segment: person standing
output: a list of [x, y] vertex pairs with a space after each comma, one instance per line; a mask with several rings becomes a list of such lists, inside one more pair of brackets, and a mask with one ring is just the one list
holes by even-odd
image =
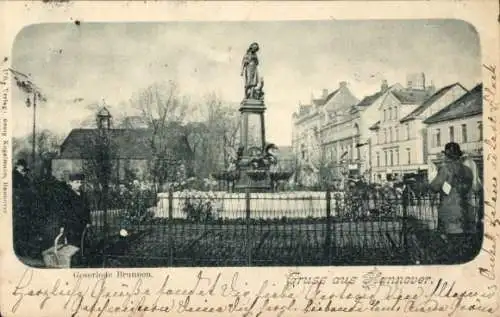
[[465, 212], [468, 208], [468, 203], [467, 198], [472, 186], [473, 178], [472, 171], [464, 165], [461, 159], [463, 154], [458, 143], [450, 142], [445, 145], [444, 154], [445, 158], [443, 163], [438, 170], [436, 176], [430, 184], [430, 189], [441, 194], [441, 199], [438, 211], [438, 231], [445, 244], [443, 248], [449, 252], [439, 249], [438, 253], [442, 253], [445, 257], [442, 262], [454, 263], [467, 261], [470, 254], [470, 247], [466, 230]]
[[80, 173], [70, 174], [68, 184], [72, 190], [68, 192], [68, 196], [66, 202], [65, 210], [62, 216], [62, 224], [65, 230], [68, 243], [76, 246], [80, 246], [82, 235], [87, 225], [90, 225], [91, 220], [90, 217], [90, 210], [88, 201], [84, 191], [83, 190], [84, 175]]
[[12, 172], [13, 196], [13, 228], [14, 234], [13, 238], [16, 255], [23, 256], [27, 255], [29, 249], [28, 247], [30, 239], [31, 227], [31, 223], [30, 219], [31, 213], [31, 203], [34, 198], [31, 189], [31, 185], [28, 176], [29, 169], [27, 163], [24, 159], [19, 159], [16, 163]]

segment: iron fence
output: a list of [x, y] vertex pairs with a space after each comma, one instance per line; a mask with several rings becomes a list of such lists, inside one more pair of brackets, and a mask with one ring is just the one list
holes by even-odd
[[[108, 237], [100, 246], [105, 265], [112, 267], [199, 266], [258, 266], [383, 265], [439, 263], [446, 252], [446, 241], [437, 241], [439, 195], [425, 193], [417, 195], [410, 192], [389, 195], [383, 192], [374, 192], [361, 195], [331, 191], [313, 192], [286, 192], [265, 194], [188, 191], [178, 192], [171, 191], [159, 194], [157, 204], [149, 208], [133, 221], [125, 221], [133, 210], [122, 209], [91, 212], [96, 237]], [[479, 197], [474, 197], [475, 204], [476, 212], [480, 216]], [[107, 216], [108, 234], [104, 235], [103, 218]], [[478, 245], [471, 244], [470, 248]]]

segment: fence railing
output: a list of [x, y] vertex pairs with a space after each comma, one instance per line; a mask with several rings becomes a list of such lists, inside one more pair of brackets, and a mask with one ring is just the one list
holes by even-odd
[[[103, 232], [103, 219], [107, 216], [109, 244], [115, 244], [103, 252], [108, 266], [120, 267], [155, 266], [248, 266], [271, 265], [384, 265], [395, 264], [436, 263], [437, 253], [429, 250], [431, 236], [437, 235], [439, 196], [434, 194], [421, 195], [376, 193], [365, 195], [327, 191], [322, 192], [246, 193], [171, 191], [158, 195], [158, 205], [148, 209], [134, 221], [125, 220], [133, 210], [110, 210], [105, 214], [101, 211], [93, 211], [92, 217], [96, 232]], [[479, 200], [475, 197], [476, 214], [480, 214]], [[119, 236], [120, 229], [126, 229], [127, 236]], [[439, 251], [446, 253], [445, 247]]]

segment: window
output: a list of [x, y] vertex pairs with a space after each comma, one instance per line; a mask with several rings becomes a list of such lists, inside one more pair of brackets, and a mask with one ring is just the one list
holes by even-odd
[[376, 162], [378, 168], [380, 165], [380, 155], [378, 151], [376, 154]]
[[452, 126], [450, 127], [449, 128], [449, 138], [450, 142], [454, 142], [455, 140], [454, 131], [454, 127]]
[[437, 129], [436, 132], [436, 147], [440, 147], [441, 145], [441, 134], [440, 129]]
[[466, 124], [462, 124], [461, 128], [462, 130], [462, 142], [464, 142], [464, 143], [468, 142], [467, 130], [467, 126]]
[[392, 128], [389, 128], [389, 142], [392, 142], [393, 140], [393, 132]]
[[398, 114], [397, 109], [398, 111], [397, 107], [392, 108], [394, 109], [394, 119], [398, 119]]
[[479, 140], [483, 140], [483, 133], [482, 122], [480, 121], [477, 122], [478, 130]]
[[386, 129], [382, 130], [384, 131], [384, 143], [387, 143], [388, 141], [387, 130]]
[[406, 148], [407, 156], [407, 164], [410, 165], [411, 163], [411, 150], [410, 148]]
[[393, 119], [392, 116], [392, 107], [389, 107], [388, 111], [389, 115], [389, 120]]
[[399, 164], [399, 149], [396, 149], [395, 152], [395, 156], [396, 166], [399, 166], [400, 162]]
[[395, 127], [395, 135], [394, 135], [396, 143], [398, 140], [399, 142], [399, 128], [397, 127]]
[[385, 161], [385, 165], [383, 166], [387, 166], [388, 164], [388, 157], [386, 149], [384, 152]]
[[394, 165], [393, 150], [390, 150], [390, 166], [393, 166]]
[[406, 140], [409, 140], [410, 138], [410, 128], [409, 123], [407, 123], [405, 124], [406, 132]]

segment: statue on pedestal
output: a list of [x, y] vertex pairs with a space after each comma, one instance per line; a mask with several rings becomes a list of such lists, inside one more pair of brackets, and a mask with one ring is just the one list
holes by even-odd
[[263, 78], [259, 76], [258, 68], [259, 62], [257, 54], [259, 47], [258, 43], [255, 42], [250, 45], [245, 54], [242, 61], [241, 76], [244, 76], [245, 99], [250, 99], [263, 100], [264, 94], [263, 90], [264, 84]]

